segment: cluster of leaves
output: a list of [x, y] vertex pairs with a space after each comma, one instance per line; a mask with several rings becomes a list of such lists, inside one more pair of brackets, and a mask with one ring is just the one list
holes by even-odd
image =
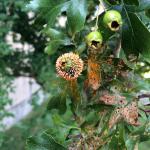
[[[127, 0], [123, 0], [111, 3], [113, 1], [105, 0], [103, 2], [106, 10], [115, 9], [117, 10], [122, 14], [123, 24], [121, 31], [116, 33], [108, 31], [103, 25], [102, 20], [104, 13], [100, 14], [98, 25], [104, 39], [104, 42], [108, 47], [99, 59], [99, 62], [102, 67], [102, 85], [96, 93], [87, 89], [83, 87], [86, 76], [86, 69], [78, 81], [78, 94], [75, 96], [70, 95], [72, 90], [68, 82], [57, 78], [55, 80], [56, 86], [52, 85], [54, 93], [48, 104], [48, 109], [52, 117], [50, 121], [53, 125], [46, 131], [28, 139], [27, 142], [27, 149], [31, 150], [42, 149], [73, 149], [78, 149], [74, 146], [80, 145], [79, 150], [82, 147], [90, 146], [89, 143], [93, 143], [93, 146], [99, 143], [99, 149], [125, 149], [132, 150], [141, 142], [146, 141], [150, 139], [149, 130], [150, 130], [149, 123], [149, 116], [145, 111], [145, 106], [139, 101], [139, 110], [141, 126], [137, 127], [134, 127], [124, 122], [117, 125], [113, 128], [109, 130], [108, 123], [115, 106], [109, 106], [98, 102], [101, 91], [106, 90], [114, 94], [119, 94], [126, 97], [127, 101], [131, 102], [142, 89], [148, 91], [150, 87], [149, 82], [145, 82], [132, 70], [136, 69], [135, 62], [140, 59], [149, 65], [150, 61], [150, 30], [149, 26], [150, 18], [149, 19], [150, 2], [146, 0], [137, 0], [131, 1]], [[79, 54], [84, 59], [86, 65], [87, 53], [87, 47], [85, 41], [85, 37], [90, 31], [91, 27], [95, 26], [95, 20], [92, 20], [95, 12], [95, 7], [99, 5], [99, 0], [54, 0], [39, 0], [37, 12], [38, 14], [36, 20], [43, 22], [44, 28], [41, 32], [48, 37], [46, 38], [47, 42], [45, 52], [50, 56], [51, 62], [54, 66], [57, 57], [66, 52], [72, 51]], [[61, 26], [58, 21], [62, 17], [67, 19], [65, 26]], [[80, 99], [77, 109], [75, 111], [73, 101]], [[113, 55], [111, 63], [103, 62], [109, 59]], [[118, 43], [121, 42], [122, 48], [118, 51]], [[75, 145], [71, 145], [74, 141]], [[121, 65], [124, 67], [120, 67], [120, 61]]]

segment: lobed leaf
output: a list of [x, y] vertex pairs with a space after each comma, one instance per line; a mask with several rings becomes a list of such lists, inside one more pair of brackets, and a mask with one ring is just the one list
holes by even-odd
[[41, 134], [41, 135], [28, 138], [27, 141], [26, 150], [51, 150], [49, 149], [55, 150], [59, 150], [57, 149], [62, 150], [66, 150], [66, 148], [62, 146], [62, 145], [58, 143], [49, 135], [45, 133]]
[[72, 35], [73, 35], [81, 30], [84, 26], [85, 21], [87, 13], [87, 1], [85, 0], [71, 0], [69, 7], [67, 11], [68, 20], [68, 24], [71, 30]]
[[124, 4], [123, 10], [124, 24], [122, 30], [122, 46], [125, 51], [126, 54], [134, 54], [138, 55], [140, 53], [149, 60], [150, 58], [150, 32], [145, 24], [143, 23], [144, 21], [140, 19], [139, 15], [134, 13], [128, 12], [125, 5]]

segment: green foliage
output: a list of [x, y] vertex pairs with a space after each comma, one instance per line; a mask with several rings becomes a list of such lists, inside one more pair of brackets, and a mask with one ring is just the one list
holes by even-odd
[[75, 36], [75, 33], [81, 31], [79, 30], [83, 29], [85, 21], [87, 14], [87, 5], [86, 0], [71, 0], [70, 3], [69, 7], [67, 11], [68, 23], [68, 27], [71, 31], [72, 36]]
[[66, 11], [69, 6], [70, 3], [66, 0], [61, 1], [57, 0], [56, 1], [50, 0], [51, 1], [46, 0], [44, 1], [39, 2], [39, 8], [41, 17], [47, 20], [48, 22], [49, 27], [53, 27], [56, 20], [56, 17], [61, 13], [65, 11]]
[[27, 150], [34, 150], [32, 149], [37, 150], [50, 150], [48, 149], [59, 150], [57, 149], [61, 150], [65, 150], [66, 149], [55, 141], [54, 140], [52, 137], [45, 133], [43, 133], [43, 134], [36, 137], [34, 137], [28, 138], [27, 142], [28, 144], [28, 146]]
[[[76, 124], [72, 119], [73, 115], [70, 107], [70, 103], [67, 99], [66, 110], [62, 116], [61, 117], [57, 111], [58, 110], [53, 110], [49, 115], [49, 113], [47, 114], [49, 123], [48, 127], [50, 128], [44, 132], [37, 135], [38, 136], [28, 138], [27, 143], [27, 149], [36, 149], [40, 148], [47, 149], [53, 148], [54, 150], [61, 149], [66, 149], [66, 141], [65, 141], [67, 137], [71, 130], [79, 130]], [[49, 105], [48, 109], [50, 109], [51, 105], [49, 102], [48, 107]], [[50, 103], [52, 101], [51, 99]], [[72, 120], [72, 122], [69, 121]]]
[[[148, 61], [150, 56], [149, 51], [150, 51], [149, 44], [148, 45], [150, 38], [150, 32], [147, 27], [142, 21], [142, 17], [144, 16], [138, 16], [138, 14], [127, 12], [126, 7], [123, 8], [123, 9], [126, 16], [126, 20], [124, 20], [125, 24], [126, 24], [123, 29], [123, 47], [126, 53], [131, 54], [129, 53], [137, 54], [138, 56], [139, 52], [143, 54], [143, 56], [147, 58]], [[126, 44], [127, 43], [129, 44]]]
[[[96, 63], [100, 64], [102, 77], [101, 86], [95, 92], [85, 84], [87, 83], [83, 81], [88, 77], [86, 70], [89, 64], [85, 65], [85, 69], [82, 76], [78, 78], [77, 86], [70, 87], [69, 81], [64, 81], [56, 77], [53, 78], [54, 82], [58, 80], [56, 87], [52, 85], [55, 92], [50, 99], [47, 107], [48, 111], [51, 115], [51, 127], [44, 133], [40, 134], [40, 136], [29, 138], [29, 142], [27, 144], [27, 148], [34, 146], [44, 145], [45, 150], [51, 147], [48, 144], [55, 145], [59, 143], [58, 147], [53, 149], [57, 149], [61, 145], [67, 148], [81, 149], [93, 145], [100, 144], [97, 148], [102, 149], [122, 149], [133, 150], [140, 142], [149, 140], [149, 135], [147, 131], [149, 128], [149, 117], [145, 110], [145, 106], [139, 102], [139, 120], [141, 125], [139, 127], [135, 127], [124, 120], [117, 124], [111, 130], [108, 126], [110, 120], [115, 109], [118, 105], [111, 105], [100, 103], [99, 97], [102, 96], [103, 91], [108, 91], [112, 94], [125, 96], [128, 103], [131, 103], [138, 93], [142, 90], [148, 91], [149, 87], [149, 82], [142, 79], [140, 74], [136, 74], [139, 68], [135, 62], [144, 58], [143, 60], [148, 66], [150, 57], [150, 32], [148, 24], [149, 20], [149, 12], [150, 6], [148, 1], [140, 0], [130, 1], [124, 0], [114, 3], [103, 1], [103, 7], [107, 10], [115, 9], [121, 13], [123, 21], [120, 30], [116, 32], [111, 32], [103, 26], [103, 19], [104, 13], [97, 16], [99, 20], [92, 20], [93, 15], [95, 12], [95, 8], [98, 4], [97, 1], [88, 1], [84, 0], [80, 1], [76, 0], [64, 1], [55, 1], [40, 0], [38, 9], [39, 15], [36, 19], [41, 20], [46, 24], [42, 31], [43, 34], [48, 38], [45, 51], [51, 58], [52, 67], [59, 55], [68, 52], [80, 53], [80, 57], [85, 58], [90, 62], [90, 57], [94, 59], [94, 50], [86, 46], [85, 36], [90, 32], [91, 26], [96, 30], [97, 24], [103, 36], [103, 45], [99, 48], [104, 49], [100, 52], [96, 52]], [[65, 27], [60, 26], [58, 21], [61, 16], [67, 18]], [[107, 59], [111, 59], [110, 63], [106, 63]], [[100, 141], [96, 141], [97, 137]], [[31, 149], [37, 149], [35, 147]], [[91, 145], [89, 143], [90, 140]]]

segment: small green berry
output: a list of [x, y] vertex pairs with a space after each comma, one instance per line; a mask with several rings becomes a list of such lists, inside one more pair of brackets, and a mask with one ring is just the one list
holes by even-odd
[[109, 10], [111, 11], [107, 11], [104, 16], [103, 18], [103, 22], [105, 26], [109, 28], [111, 31], [118, 31], [119, 30], [121, 25], [122, 25], [122, 19], [121, 15], [118, 11], [114, 10]]
[[86, 39], [87, 45], [91, 48], [92, 48], [96, 49], [101, 48], [102, 43], [103, 39], [101, 33], [97, 31], [92, 31], [94, 32], [90, 32], [86, 37]]

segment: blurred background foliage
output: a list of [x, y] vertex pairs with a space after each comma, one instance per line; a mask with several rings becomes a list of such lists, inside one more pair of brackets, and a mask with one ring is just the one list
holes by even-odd
[[[0, 84], [1, 88], [0, 89], [0, 120], [2, 121], [4, 117], [12, 115], [5, 110], [5, 106], [12, 103], [8, 93], [13, 92], [14, 88], [11, 82], [18, 77], [29, 77], [34, 78], [41, 87], [45, 92], [49, 93], [50, 89], [49, 85], [51, 84], [46, 81], [53, 79], [50, 77], [54, 76], [53, 71], [53, 67], [50, 63], [49, 56], [48, 56], [42, 52], [45, 46], [45, 38], [40, 32], [43, 26], [41, 22], [35, 23], [34, 21], [36, 17], [36, 12], [31, 11], [27, 10], [26, 4], [24, 0], [2, 0], [0, 3], [0, 61]], [[0, 138], [1, 150], [6, 146], [1, 145], [4, 142], [5, 133], [3, 133], [4, 127], [2, 123], [0, 125], [1, 134]], [[20, 48], [16, 48], [14, 44], [18, 43], [23, 46]], [[23, 49], [27, 43], [29, 45], [27, 49]], [[16, 139], [11, 134], [13, 140], [12, 145]], [[37, 102], [39, 98], [34, 95], [33, 99], [35, 97]], [[11, 145], [6, 147], [6, 149], [10, 149]], [[9, 141], [6, 137], [5, 141]], [[25, 145], [25, 137], [23, 141]], [[17, 149], [20, 149], [19, 144]], [[10, 42], [10, 38], [13, 40]], [[29, 123], [27, 127], [30, 127]], [[21, 132], [23, 130], [20, 130], [20, 134]], [[10, 138], [10, 136], [7, 137]]]
[[[7, 113], [4, 109], [6, 105], [12, 103], [8, 96], [9, 91], [13, 91], [12, 80], [17, 77], [21, 76], [34, 78], [48, 97], [45, 103], [40, 106], [35, 104], [39, 97], [34, 97], [33, 106], [34, 104], [33, 112], [21, 122], [7, 131], [1, 133], [0, 140], [2, 150], [20, 150], [25, 149], [26, 139], [29, 137], [28, 141], [29, 145], [28, 149], [36, 150], [42, 148], [49, 149], [50, 146], [55, 146], [51, 149], [65, 149], [63, 146], [69, 144], [65, 141], [70, 132], [75, 132], [77, 135], [80, 131], [76, 122], [72, 119], [73, 114], [70, 107], [71, 103], [68, 86], [67, 82], [57, 77], [54, 64], [58, 56], [66, 52], [74, 51], [80, 54], [82, 58], [87, 59], [86, 48], [84, 38], [89, 31], [90, 33], [90, 28], [94, 26], [95, 22], [91, 19], [95, 12], [95, 6], [99, 4], [98, 0], [77, 0], [73, 1], [65, 0], [41, 0], [37, 1], [13, 0], [0, 0], [0, 52], [1, 56], [0, 63], [0, 116], [1, 121], [5, 117], [12, 114]], [[128, 98], [135, 96], [143, 90], [147, 92], [150, 88], [150, 82], [149, 78], [144, 78], [146, 73], [150, 72], [150, 4], [149, 0], [133, 0], [132, 2], [128, 0], [122, 0], [121, 5], [118, 0], [117, 5], [111, 5], [116, 2], [106, 0], [107, 7], [110, 9], [116, 9], [122, 13], [124, 25], [122, 29], [122, 48], [119, 57], [117, 56], [113, 61], [118, 62], [121, 58], [127, 66], [123, 71], [127, 71], [127, 76], [124, 78], [119, 78], [110, 82], [106, 82], [117, 70], [115, 65], [102, 64], [103, 74], [103, 85], [115, 91], [120, 92]], [[116, 44], [121, 35], [117, 34], [114, 34], [104, 28], [100, 19], [99, 20], [99, 25], [105, 41], [108, 41], [109, 48], [108, 53], [113, 53], [111, 49], [117, 49]], [[84, 123], [90, 124], [92, 122], [98, 122], [94, 119], [97, 114], [96, 109], [92, 110], [90, 106], [84, 113], [90, 114], [84, 117]], [[18, 42], [23, 45], [27, 44], [31, 46], [28, 50], [14, 48], [8, 41], [8, 37], [10, 34], [13, 38], [13, 42]], [[147, 143], [140, 142], [139, 149], [148, 149], [149, 145], [148, 138], [141, 139]], [[128, 139], [126, 144], [128, 149], [132, 149], [136, 142], [132, 139]], [[141, 121], [146, 122], [149, 118], [149, 113], [148, 115], [141, 111], [141, 116], [146, 117]], [[81, 89], [86, 73], [84, 72], [79, 81]], [[137, 134], [141, 134], [141, 138], [145, 129], [137, 128]], [[59, 21], [62, 17], [64, 20], [69, 19], [64, 26]], [[38, 134], [38, 138], [30, 137]], [[112, 148], [116, 143], [111, 142]], [[42, 141], [46, 144], [41, 147]], [[130, 131], [135, 128], [129, 127]], [[1, 125], [1, 130], [3, 130], [3, 125]], [[149, 109], [148, 105], [145, 109]], [[38, 147], [34, 147], [37, 143]], [[150, 128], [147, 129], [149, 133]], [[116, 140], [113, 135], [114, 141]]]

